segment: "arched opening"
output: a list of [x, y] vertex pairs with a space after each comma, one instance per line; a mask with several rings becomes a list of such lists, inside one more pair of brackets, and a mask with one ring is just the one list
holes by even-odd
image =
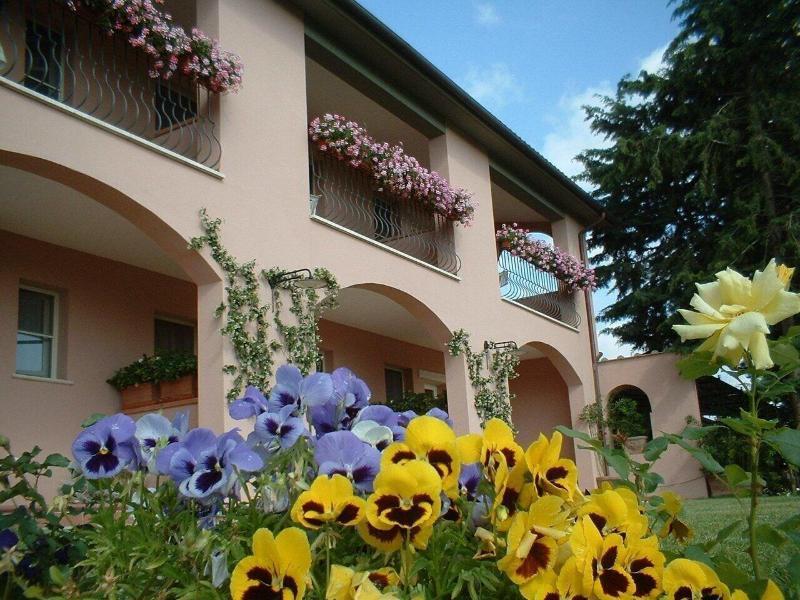
[[[0, 277], [0, 339], [15, 340], [0, 347], [0, 419], [17, 449], [39, 445], [47, 452], [69, 453], [70, 444], [84, 419], [93, 413], [110, 414], [123, 410], [135, 416], [160, 407], [168, 413], [189, 409], [191, 422], [198, 423], [198, 388], [203, 388], [189, 372], [181, 387], [156, 386], [132, 403], [124, 404], [122, 393], [106, 382], [121, 368], [136, 362], [143, 354], [172, 351], [200, 355], [200, 362], [220, 353], [215, 340], [208, 340], [197, 318], [212, 309], [199, 309], [201, 292], [222, 282], [202, 256], [186, 248], [186, 241], [171, 226], [126, 195], [90, 177], [38, 158], [3, 151], [0, 156], [0, 242], [4, 265]], [[213, 376], [222, 381], [218, 367]]]
[[606, 411], [609, 428], [616, 440], [623, 440], [628, 438], [644, 436], [650, 441], [653, 437], [651, 414], [652, 410], [649, 398], [643, 390], [635, 386], [629, 385], [624, 385], [616, 388], [608, 394]]
[[[541, 433], [551, 437], [554, 428], [560, 425], [572, 427], [574, 409], [571, 405], [573, 399], [581, 390], [580, 380], [564, 358], [551, 346], [537, 342], [531, 342], [520, 347], [520, 362], [517, 370], [518, 376], [509, 382], [509, 388], [514, 397], [512, 404], [512, 419], [519, 433], [518, 438], [524, 447], [537, 439]], [[575, 445], [566, 439], [562, 451], [563, 456], [575, 459]]]
[[448, 328], [427, 306], [401, 290], [380, 284], [357, 284], [340, 290], [338, 307], [322, 315], [319, 323], [323, 359], [321, 366], [326, 372], [341, 367], [349, 368], [365, 381], [372, 391], [372, 402], [385, 403], [397, 408], [436, 406], [447, 409], [447, 387], [445, 345], [450, 335]]

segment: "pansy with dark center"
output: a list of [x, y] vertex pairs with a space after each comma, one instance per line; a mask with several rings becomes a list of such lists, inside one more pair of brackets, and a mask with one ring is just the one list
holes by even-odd
[[138, 462], [138, 443], [135, 438], [136, 426], [133, 420], [126, 415], [118, 414], [101, 419], [84, 430], [77, 436], [72, 445], [72, 453], [84, 476], [90, 479], [113, 477], [126, 468], [136, 466]]
[[301, 418], [294, 416], [295, 412], [293, 405], [286, 405], [278, 413], [264, 412], [257, 417], [253, 432], [249, 440], [261, 443], [270, 452], [291, 448], [306, 431], [304, 422]]
[[188, 413], [180, 412], [171, 422], [163, 415], [152, 413], [143, 416], [136, 423], [136, 438], [139, 443], [139, 448], [143, 464], [151, 471], [155, 471], [155, 459], [158, 452], [169, 444], [180, 441], [186, 433], [188, 428]]
[[298, 528], [293, 527], [282, 530], [276, 537], [267, 529], [258, 529], [253, 537], [253, 554], [245, 557], [237, 564], [231, 576], [230, 591], [233, 600], [296, 600], [304, 597], [308, 575], [311, 564], [311, 551], [306, 534]]
[[335, 431], [322, 436], [317, 442], [315, 450], [315, 460], [319, 466], [319, 473], [326, 475], [340, 474], [352, 481], [355, 487], [362, 491], [371, 491], [374, 479], [380, 469], [380, 452], [368, 443], [362, 441], [350, 431]]
[[331, 375], [324, 373], [313, 373], [304, 377], [298, 368], [290, 363], [277, 368], [275, 376], [276, 383], [270, 394], [268, 402], [268, 412], [277, 413], [285, 406], [293, 406], [298, 412], [302, 408], [321, 406], [330, 401], [334, 391]]
[[256, 417], [262, 413], [267, 411], [267, 400], [263, 393], [257, 388], [253, 386], [247, 386], [243, 397], [235, 400], [230, 403], [228, 408], [231, 418], [237, 420], [242, 420], [253, 417]]

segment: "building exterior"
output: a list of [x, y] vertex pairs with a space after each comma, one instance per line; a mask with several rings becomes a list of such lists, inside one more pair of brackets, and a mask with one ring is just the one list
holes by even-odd
[[[608, 401], [626, 394], [644, 398], [648, 407], [652, 436], [667, 433], [678, 434], [691, 422], [698, 424], [701, 420], [698, 390], [695, 382], [680, 377], [676, 364], [680, 357], [670, 353], [654, 353], [600, 361], [597, 366], [599, 374], [599, 384], [601, 396]], [[708, 495], [705, 476], [699, 463], [686, 452], [676, 446], [670, 446], [653, 467], [664, 479], [664, 486], [687, 498], [702, 498]]]
[[[62, 2], [11, 0], [0, 6], [0, 255], [0, 427], [18, 450], [39, 443], [45, 450], [65, 452], [86, 415], [119, 411], [120, 395], [105, 381], [119, 368], [154, 350], [160, 339], [197, 351], [199, 377], [197, 398], [186, 403], [194, 422], [218, 430], [234, 426], [227, 415], [222, 367], [233, 359], [213, 312], [226, 293], [223, 273], [208, 253], [189, 250], [186, 242], [201, 232], [199, 210], [224, 219], [223, 242], [234, 256], [288, 269], [323, 266], [334, 272], [341, 286], [340, 307], [321, 317], [325, 370], [347, 365], [365, 379], [378, 401], [405, 391], [447, 395], [448, 408], [460, 433], [479, 429], [465, 358], [448, 356], [445, 345], [456, 328], [468, 330], [477, 349], [486, 340], [517, 342], [521, 352], [520, 377], [512, 381], [513, 415], [524, 444], [558, 424], [581, 427], [576, 415], [596, 397], [590, 305], [582, 292], [569, 293], [557, 279], [499, 251], [494, 236], [498, 224], [516, 222], [550, 236], [558, 247], [583, 260], [583, 234], [604, 216], [587, 195], [377, 20], [351, 0], [174, 0], [166, 6], [186, 29], [196, 25], [242, 56], [246, 68], [243, 88], [236, 94], [216, 95], [178, 77], [167, 82], [147, 77], [147, 59], [116, 36], [108, 36]], [[407, 152], [474, 196], [478, 206], [472, 226], [454, 225], [381, 196], [309, 148], [308, 121], [324, 113], [340, 113], [366, 126], [375, 139], [403, 143]], [[591, 455], [567, 443], [566, 453], [575, 456], [586, 487], [592, 487], [599, 470]]]

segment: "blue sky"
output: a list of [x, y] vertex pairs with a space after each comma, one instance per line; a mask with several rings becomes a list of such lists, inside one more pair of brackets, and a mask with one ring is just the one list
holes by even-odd
[[[678, 27], [665, 0], [498, 0], [492, 1], [456, 0], [360, 0], [360, 2], [557, 166], [572, 177], [581, 170], [572, 158], [581, 150], [603, 144], [588, 129], [581, 106], [593, 103], [594, 94], [611, 94], [621, 76], [657, 68], [664, 49], [677, 33]], [[599, 348], [608, 358], [630, 353], [630, 349], [620, 345], [611, 336], [600, 334]], [[602, 290], [594, 294], [597, 312], [611, 301], [609, 294]]]

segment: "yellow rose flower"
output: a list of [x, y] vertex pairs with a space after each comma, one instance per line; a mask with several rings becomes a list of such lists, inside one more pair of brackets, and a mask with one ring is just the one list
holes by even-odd
[[364, 517], [366, 503], [364, 499], [358, 497], [353, 494], [353, 486], [349, 479], [339, 474], [335, 474], [331, 476], [321, 475], [316, 478], [309, 489], [299, 495], [291, 511], [292, 520], [310, 529], [317, 529], [329, 522], [334, 522], [344, 526], [352, 526], [358, 524]]
[[292, 527], [283, 530], [275, 537], [271, 531], [263, 528], [257, 530], [253, 537], [253, 555], [244, 557], [236, 566], [231, 576], [230, 590], [233, 600], [254, 600], [258, 598], [279, 598], [283, 600], [301, 600], [305, 595], [306, 582], [311, 564], [311, 555], [310, 548], [305, 532], [298, 528]]
[[773, 366], [766, 338], [770, 327], [800, 312], [800, 295], [787, 291], [793, 270], [785, 267], [779, 269], [773, 259], [763, 271], [755, 271], [752, 281], [730, 268], [716, 274], [717, 281], [698, 285], [690, 304], [696, 311], [678, 310], [689, 325], [676, 325], [672, 328], [679, 334], [682, 340], [706, 339], [695, 351], [713, 351], [713, 359], [720, 358], [734, 366], [741, 361], [745, 351], [749, 353], [756, 369], [765, 369]]
[[387, 464], [379, 473], [374, 482], [374, 491], [367, 500], [366, 519], [359, 524], [359, 533], [366, 542], [378, 549], [387, 552], [399, 549], [407, 538], [416, 548], [424, 549], [431, 534], [433, 525], [441, 513], [441, 479], [435, 469], [428, 463], [420, 460], [412, 460], [401, 464]]

